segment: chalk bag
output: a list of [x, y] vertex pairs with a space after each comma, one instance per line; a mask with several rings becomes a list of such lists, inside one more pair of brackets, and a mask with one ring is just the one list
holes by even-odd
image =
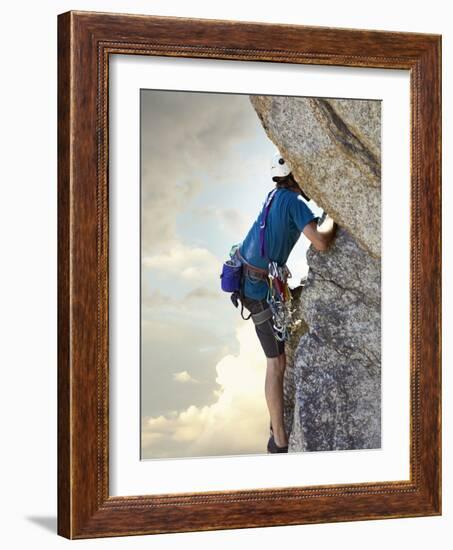
[[223, 265], [222, 273], [220, 274], [221, 282], [221, 287], [223, 291], [228, 292], [236, 292], [240, 290], [242, 271], [242, 263], [234, 257], [233, 259], [227, 260]]

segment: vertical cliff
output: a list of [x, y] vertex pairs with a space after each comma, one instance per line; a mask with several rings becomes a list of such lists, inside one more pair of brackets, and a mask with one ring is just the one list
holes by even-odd
[[303, 190], [341, 226], [329, 251], [318, 252], [311, 246], [307, 254], [309, 272], [300, 295], [296, 297], [297, 315], [301, 321], [287, 345], [287, 370], [285, 376], [285, 420], [290, 436], [290, 451], [304, 451], [380, 448], [381, 390], [381, 349], [380, 248], [381, 223], [380, 150], [380, 102], [363, 100], [343, 100], [265, 96], [251, 96], [251, 101], [267, 133], [290, 165]]

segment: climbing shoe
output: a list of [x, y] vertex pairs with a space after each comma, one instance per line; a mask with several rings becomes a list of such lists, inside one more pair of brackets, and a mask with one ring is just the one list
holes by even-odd
[[280, 447], [276, 444], [273, 433], [268, 441], [267, 448], [268, 453], [274, 454], [275, 453], [288, 453], [288, 446]]

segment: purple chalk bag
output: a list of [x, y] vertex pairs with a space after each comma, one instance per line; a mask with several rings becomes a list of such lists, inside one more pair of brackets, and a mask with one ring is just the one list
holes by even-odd
[[240, 290], [241, 279], [242, 273], [242, 263], [236, 258], [232, 258], [226, 261], [223, 265], [222, 273], [220, 274], [221, 282], [221, 287], [223, 291], [228, 292], [235, 292]]

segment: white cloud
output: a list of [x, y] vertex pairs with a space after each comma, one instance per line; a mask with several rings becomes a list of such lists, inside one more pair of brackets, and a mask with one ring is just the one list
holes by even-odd
[[144, 292], [142, 299], [142, 306], [149, 308], [165, 308], [167, 312], [173, 309], [175, 310], [194, 311], [195, 306], [206, 307], [209, 303], [211, 306], [213, 301], [220, 301], [225, 302], [225, 294], [220, 292], [219, 290], [215, 291], [210, 288], [196, 286], [188, 292], [183, 297], [179, 299], [164, 293], [159, 288], [149, 291], [149, 285], [145, 285]]
[[185, 296], [184, 300], [190, 301], [197, 300], [204, 300], [206, 299], [211, 300], [215, 300], [219, 299], [219, 293], [205, 287], [196, 287]]
[[266, 452], [269, 418], [264, 395], [265, 357], [260, 346], [252, 323], [241, 323], [236, 330], [236, 335], [239, 341], [239, 355], [226, 355], [216, 365], [217, 376], [216, 380], [220, 387], [215, 393], [217, 399], [213, 404], [199, 407], [191, 406], [179, 413], [175, 412], [166, 416], [144, 417], [142, 427], [142, 448], [144, 458], [161, 458], [183, 456], [205, 456], [262, 453]]
[[190, 247], [178, 242], [174, 242], [167, 251], [151, 255], [144, 256], [143, 260], [143, 265], [148, 268], [152, 268], [171, 276], [179, 277], [187, 281], [191, 281], [199, 283], [206, 282], [212, 283], [213, 280], [217, 281], [221, 271], [222, 264], [213, 253], [204, 248], [198, 247]]
[[[142, 322], [142, 362], [141, 407], [143, 417], [165, 415], [176, 408], [179, 412], [191, 405], [208, 405], [215, 401], [213, 390], [217, 388], [215, 367], [219, 360], [229, 353], [237, 353], [238, 345], [235, 335], [235, 325], [239, 318], [239, 314], [231, 304], [214, 303], [216, 307], [202, 302], [187, 310], [175, 305], [170, 308], [157, 306], [144, 308]], [[185, 370], [199, 383], [180, 383], [174, 379], [173, 374]]]
[[173, 373], [173, 379], [178, 382], [183, 383], [197, 383], [198, 381], [194, 378], [186, 371], [186, 370], [175, 373]]
[[246, 95], [179, 92], [147, 90], [142, 93], [142, 212], [143, 227], [142, 242], [144, 251], [164, 250], [168, 244], [177, 238], [176, 218], [203, 189], [203, 181], [208, 180], [210, 186], [222, 186], [233, 169], [239, 178], [238, 168], [234, 162], [239, 158], [234, 146], [249, 142], [256, 134], [257, 128], [261, 131], [258, 119]]
[[218, 221], [219, 225], [222, 229], [226, 229], [235, 235], [241, 234], [245, 234], [250, 225], [250, 216], [245, 215], [243, 211], [235, 208], [223, 208], [211, 205], [210, 206], [202, 207], [196, 209], [196, 215], [201, 218], [204, 217], [213, 218]]

